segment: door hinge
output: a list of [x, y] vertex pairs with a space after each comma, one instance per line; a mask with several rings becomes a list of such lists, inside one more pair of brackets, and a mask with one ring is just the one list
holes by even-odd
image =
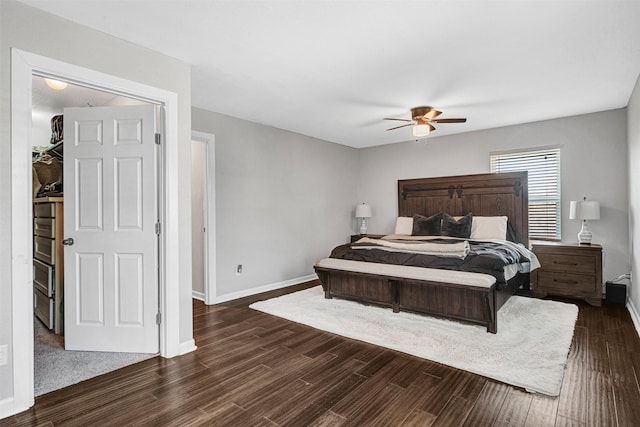
[[155, 143], [156, 145], [160, 145], [161, 143], [161, 135], [160, 133], [156, 133], [155, 136]]
[[155, 225], [155, 231], [156, 235], [160, 235], [161, 231], [161, 226], [160, 222], [157, 222]]
[[156, 324], [160, 325], [161, 323], [161, 313], [157, 313], [156, 316]]

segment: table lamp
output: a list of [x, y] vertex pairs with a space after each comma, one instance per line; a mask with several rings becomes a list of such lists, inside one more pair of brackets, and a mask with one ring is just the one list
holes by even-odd
[[367, 234], [367, 229], [365, 219], [366, 218], [372, 217], [372, 209], [368, 204], [363, 203], [358, 205], [357, 204], [355, 215], [358, 218], [362, 218], [362, 223], [360, 229], [360, 234]]
[[577, 219], [582, 220], [582, 227], [578, 235], [578, 242], [582, 245], [590, 245], [592, 240], [592, 234], [589, 229], [587, 220], [600, 220], [600, 205], [598, 201], [587, 201], [585, 196], [583, 201], [570, 201], [570, 211], [569, 218], [574, 220]]

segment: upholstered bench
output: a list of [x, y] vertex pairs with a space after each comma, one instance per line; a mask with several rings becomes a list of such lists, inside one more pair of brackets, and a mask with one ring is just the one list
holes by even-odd
[[336, 297], [355, 300], [364, 303], [391, 307], [394, 312], [405, 311], [427, 314], [486, 325], [488, 332], [497, 333], [497, 320], [495, 295], [496, 279], [492, 276], [486, 274], [356, 261], [328, 258], [317, 261], [314, 268], [323, 286], [325, 298]]

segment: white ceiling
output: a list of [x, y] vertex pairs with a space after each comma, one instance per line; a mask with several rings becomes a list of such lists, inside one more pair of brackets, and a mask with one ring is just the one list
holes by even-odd
[[139, 0], [119, 1], [97, 0], [21, 0], [22, 2], [182, 60], [192, 65], [192, 104], [197, 107], [350, 146], [363, 147], [411, 140], [410, 128], [386, 132], [395, 123], [382, 121], [383, 117], [410, 118], [410, 108], [427, 104], [443, 111], [442, 117], [467, 117], [466, 124], [439, 124], [432, 137], [625, 107], [640, 71], [640, 1], [595, 1], [455, 1], [273, 1]]
[[35, 114], [37, 112], [57, 114], [62, 114], [62, 110], [67, 107], [85, 107], [109, 105], [120, 97], [114, 94], [70, 84], [63, 90], [54, 90], [47, 86], [43, 77], [34, 76], [32, 79], [32, 99], [33, 103], [32, 108]]

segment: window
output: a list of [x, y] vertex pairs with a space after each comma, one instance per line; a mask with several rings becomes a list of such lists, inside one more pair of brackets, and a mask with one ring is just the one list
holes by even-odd
[[526, 151], [508, 152], [498, 152], [490, 154], [491, 172], [496, 173], [505, 172], [528, 171], [528, 185], [529, 235], [530, 239], [561, 240], [561, 225], [560, 170], [560, 148], [550, 148]]

